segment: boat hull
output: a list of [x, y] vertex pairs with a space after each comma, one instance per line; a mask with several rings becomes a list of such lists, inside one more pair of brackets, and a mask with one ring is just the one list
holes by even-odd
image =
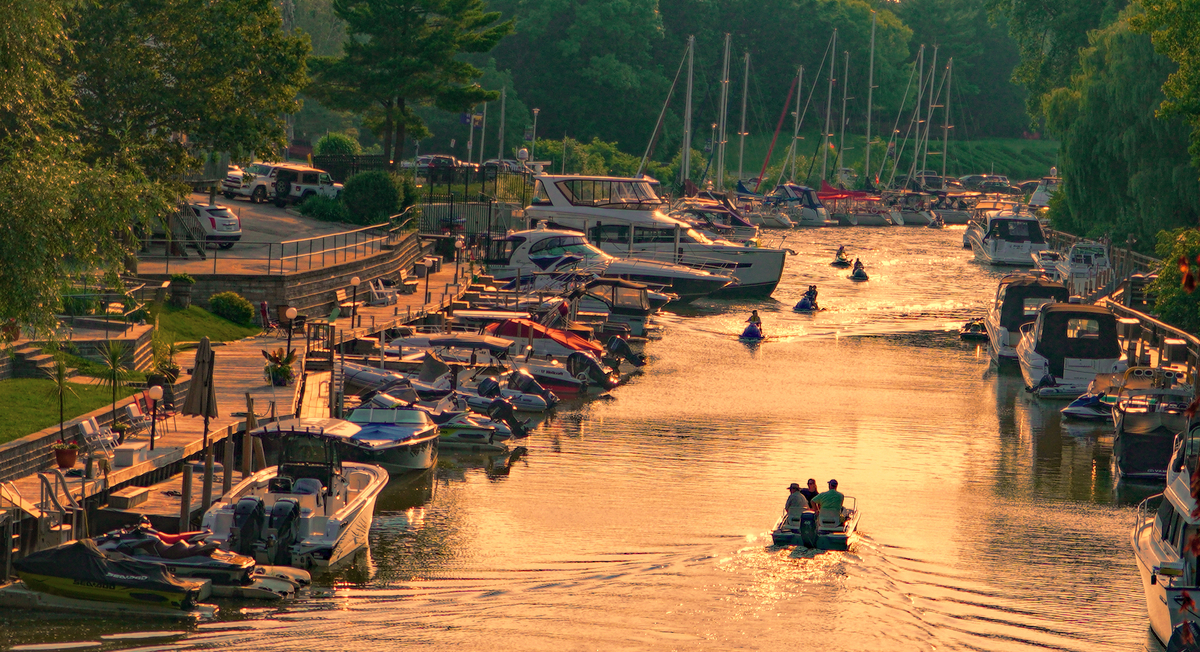
[[190, 588], [177, 591], [156, 590], [137, 586], [125, 586], [114, 584], [87, 582], [75, 579], [18, 571], [18, 576], [32, 590], [73, 599], [127, 604], [184, 610], [189, 610], [195, 607], [198, 602], [208, 596], [210, 591], [209, 583], [202, 581], [189, 582], [182, 579]]
[[392, 474], [400, 474], [432, 468], [437, 462], [438, 438], [436, 434], [419, 439], [382, 447], [366, 448], [349, 444], [339, 444], [339, 450], [346, 461], [380, 466]]
[[1172, 454], [1175, 435], [1166, 429], [1157, 429], [1153, 432], [1145, 434], [1133, 434], [1118, 428], [1113, 444], [1114, 459], [1118, 472], [1122, 477], [1131, 479], [1162, 480], [1166, 478], [1168, 465]]

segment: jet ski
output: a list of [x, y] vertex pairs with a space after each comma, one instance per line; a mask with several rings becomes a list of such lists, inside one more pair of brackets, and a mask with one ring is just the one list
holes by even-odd
[[847, 268], [851, 266], [852, 262], [846, 257], [842, 254], [837, 254], [839, 255], [835, 255], [835, 259], [829, 265], [836, 268]]
[[939, 216], [935, 214], [934, 218], [931, 220], [927, 226], [927, 228], [940, 229], [944, 229], [946, 225], [943, 219]]
[[852, 271], [852, 273], [848, 276], [849, 280], [860, 282], [869, 280], [869, 276], [866, 272], [864, 267], [858, 267]]
[[966, 322], [959, 330], [959, 336], [961, 340], [980, 341], [988, 341], [989, 337], [984, 323], [984, 319], [980, 318]]
[[1059, 412], [1066, 418], [1093, 421], [1111, 421], [1113, 417], [1113, 400], [1103, 392], [1090, 392], [1077, 398]]
[[793, 311], [810, 313], [819, 311], [820, 309], [817, 303], [817, 289], [815, 285], [811, 285], [798, 303], [794, 306]]
[[766, 337], [761, 328], [758, 324], [749, 323], [739, 338], [743, 340], [762, 340]]
[[12, 563], [20, 579], [32, 590], [68, 598], [169, 608], [186, 611], [194, 610], [199, 601], [211, 595], [210, 582], [177, 578], [163, 564], [141, 561], [120, 553], [102, 551], [92, 539], [82, 539], [28, 555]]

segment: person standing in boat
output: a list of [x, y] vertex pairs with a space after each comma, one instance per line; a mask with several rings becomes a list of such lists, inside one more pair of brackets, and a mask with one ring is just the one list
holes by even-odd
[[788, 520], [799, 520], [802, 513], [809, 510], [809, 503], [806, 497], [802, 492], [798, 483], [792, 483], [789, 487], [789, 496], [785, 504], [785, 508]]
[[844, 495], [837, 490], [838, 482], [835, 478], [828, 481], [828, 491], [816, 495], [810, 503], [816, 511], [828, 510], [835, 510], [840, 513], [844, 503]]

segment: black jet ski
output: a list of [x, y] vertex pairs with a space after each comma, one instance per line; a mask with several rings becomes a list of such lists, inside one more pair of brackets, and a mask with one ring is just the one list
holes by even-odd
[[985, 341], [989, 339], [983, 318], [979, 318], [966, 322], [959, 330], [959, 336], [962, 340]]
[[864, 267], [858, 267], [852, 271], [848, 278], [853, 281], [868, 281], [869, 277], [866, 272]]

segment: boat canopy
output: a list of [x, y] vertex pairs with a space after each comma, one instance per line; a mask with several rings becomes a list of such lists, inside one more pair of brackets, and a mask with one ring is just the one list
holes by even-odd
[[451, 333], [431, 338], [428, 343], [432, 346], [451, 348], [486, 349], [493, 353], [506, 352], [514, 342], [513, 340], [483, 335], [464, 333]]
[[495, 336], [509, 337], [519, 341], [526, 338], [550, 339], [564, 346], [577, 351], [592, 353], [598, 356], [604, 355], [604, 350], [601, 346], [594, 344], [571, 332], [547, 327], [537, 322], [527, 319], [511, 319], [488, 325], [484, 330], [489, 334]]
[[1022, 243], [1044, 244], [1045, 240], [1040, 225], [1036, 219], [1029, 216], [1001, 215], [989, 219], [989, 229], [984, 238], [998, 238], [1007, 242]]
[[857, 200], [861, 199], [876, 198], [871, 193], [863, 191], [844, 190], [835, 188], [822, 178], [820, 189], [817, 194], [818, 198], [823, 202], [832, 200], [853, 199]]
[[13, 566], [19, 573], [62, 578], [87, 586], [100, 587], [127, 587], [134, 586], [147, 592], [159, 592], [182, 593], [196, 588], [194, 582], [179, 581], [161, 564], [140, 561], [120, 553], [101, 551], [92, 539], [81, 539], [69, 544], [38, 552], [13, 561]]
[[647, 286], [621, 279], [609, 278], [597, 278], [585, 286], [586, 293], [595, 296], [611, 306], [623, 308], [649, 311], [650, 307]]
[[1069, 292], [1063, 284], [1044, 277], [1027, 276], [1014, 279], [1000, 287], [996, 301], [1001, 306], [1000, 325], [1012, 332], [1024, 324], [1037, 319], [1039, 309], [1046, 303], [1065, 302], [1069, 299]]
[[764, 200], [775, 203], [797, 203], [804, 208], [817, 209], [824, 207], [815, 191], [811, 188], [792, 183], [785, 183], [777, 186]]
[[1120, 358], [1121, 352], [1116, 330], [1116, 316], [1106, 308], [1084, 304], [1052, 303], [1041, 306], [1037, 320], [1034, 350], [1049, 361], [1050, 371], [1056, 377], [1062, 377], [1066, 359], [1093, 359]]

